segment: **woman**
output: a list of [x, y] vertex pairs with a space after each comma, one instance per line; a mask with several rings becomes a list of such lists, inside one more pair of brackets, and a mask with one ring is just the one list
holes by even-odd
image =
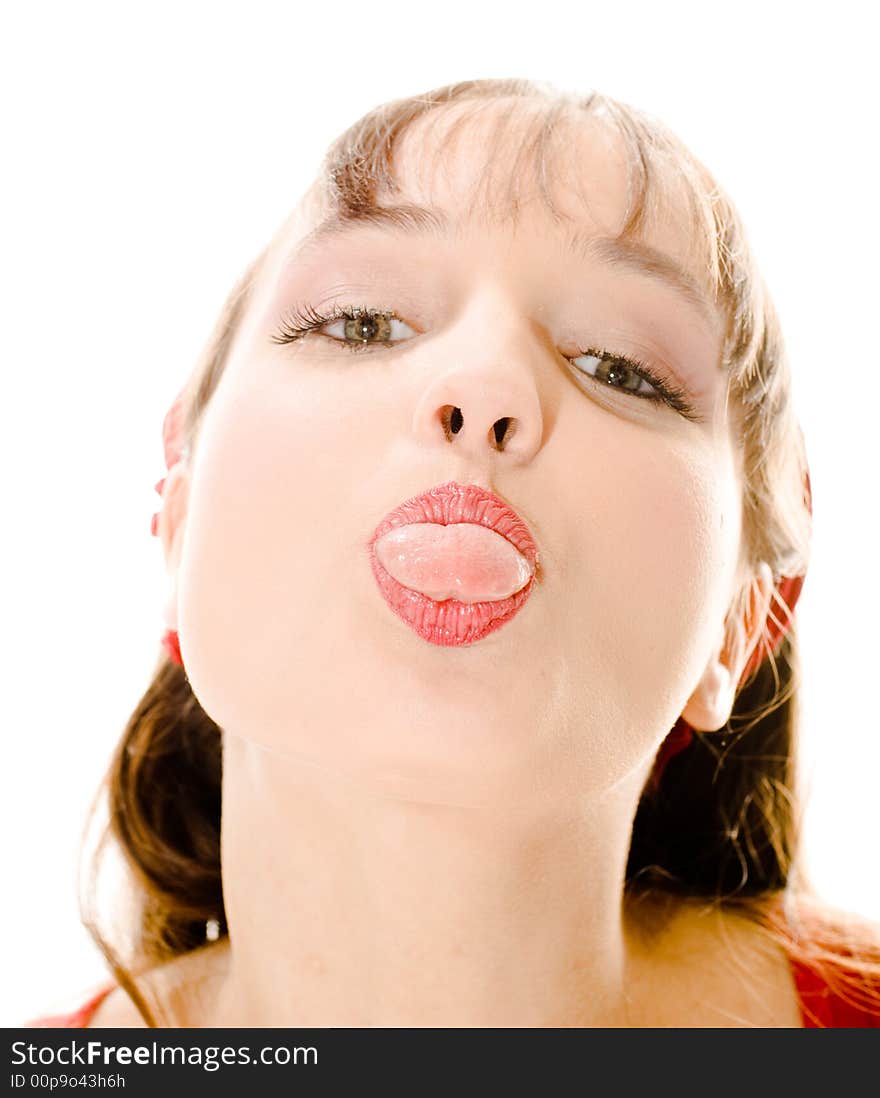
[[116, 944], [88, 901], [85, 916], [116, 978], [64, 1024], [208, 1026], [875, 1026], [880, 1015], [880, 955], [875, 928], [821, 906], [797, 872], [797, 650], [791, 613], [808, 565], [811, 519], [810, 480], [779, 328], [734, 208], [703, 166], [656, 120], [602, 95], [577, 99], [523, 80], [463, 82], [373, 110], [333, 143], [318, 179], [230, 296], [203, 359], [165, 421], [167, 474], [156, 524], [168, 569], [166, 653], [125, 731], [107, 777], [111, 838], [127, 859], [137, 908]]

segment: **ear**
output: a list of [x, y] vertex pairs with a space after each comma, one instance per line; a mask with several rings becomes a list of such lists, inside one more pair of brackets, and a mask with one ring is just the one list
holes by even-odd
[[177, 630], [177, 580], [188, 506], [190, 482], [190, 473], [184, 462], [180, 461], [173, 466], [166, 476], [162, 492], [162, 507], [159, 513], [158, 528], [170, 584], [164, 610], [165, 625]]
[[759, 640], [769, 611], [774, 589], [773, 575], [769, 565], [762, 561], [741, 597], [735, 600], [735, 608], [728, 613], [716, 648], [696, 689], [691, 696], [681, 716], [696, 730], [704, 732], [716, 731], [725, 725], [730, 716], [740, 678], [748, 660]]

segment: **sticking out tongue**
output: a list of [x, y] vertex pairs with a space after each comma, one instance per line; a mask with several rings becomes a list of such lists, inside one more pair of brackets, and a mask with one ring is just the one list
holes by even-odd
[[453, 598], [463, 602], [476, 602], [506, 598], [525, 586], [532, 574], [529, 562], [509, 541], [492, 530], [474, 523], [457, 523], [445, 525], [430, 523], [410, 523], [392, 530], [375, 543], [376, 554], [383, 567], [403, 586], [416, 590], [438, 601]]

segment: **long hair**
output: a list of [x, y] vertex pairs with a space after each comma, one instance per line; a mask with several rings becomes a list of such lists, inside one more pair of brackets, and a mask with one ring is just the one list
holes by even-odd
[[[807, 454], [791, 401], [791, 375], [779, 324], [735, 208], [709, 172], [660, 121], [596, 92], [580, 98], [525, 80], [484, 80], [458, 83], [380, 106], [351, 126], [329, 147], [317, 185], [323, 201], [344, 218], [369, 219], [381, 194], [395, 191], [394, 150], [410, 124], [443, 106], [457, 105], [431, 149], [436, 157], [476, 113], [504, 98], [512, 109], [497, 114], [487, 158], [487, 187], [498, 188], [489, 166], [503, 163], [510, 207], [515, 210], [520, 183], [532, 179], [555, 216], [551, 186], [558, 133], [566, 123], [589, 118], [620, 137], [629, 162], [628, 208], [621, 237], [634, 236], [658, 219], [681, 219], [726, 322], [723, 354], [728, 406], [735, 422], [743, 460], [743, 562], [768, 561], [776, 578], [805, 575], [809, 558], [812, 516], [804, 496]], [[100, 792], [109, 817], [100, 847], [91, 862], [82, 900], [83, 920], [149, 1026], [157, 1022], [135, 983], [135, 974], [227, 934], [220, 867], [221, 729], [203, 712], [182, 668], [163, 657], [125, 727]], [[765, 660], [737, 694], [730, 719], [720, 732], [695, 735], [692, 745], [668, 762], [657, 785], [645, 789], [635, 817], [625, 885], [630, 897], [665, 895], [735, 906], [780, 939], [798, 916], [791, 898], [810, 894], [798, 864], [800, 804], [796, 769], [799, 671], [796, 624], [792, 623], [779, 651]], [[270, 244], [236, 284], [184, 392], [183, 441], [190, 454], [197, 443], [199, 424], [218, 382]], [[121, 946], [115, 946], [101, 927], [95, 903], [97, 873], [108, 846], [122, 852], [136, 902]], [[797, 948], [830, 961], [860, 932], [841, 915], [824, 919], [826, 951], [806, 936]], [[879, 970], [880, 953], [862, 962], [866, 972]], [[779, 919], [781, 898], [785, 900], [788, 921]]]

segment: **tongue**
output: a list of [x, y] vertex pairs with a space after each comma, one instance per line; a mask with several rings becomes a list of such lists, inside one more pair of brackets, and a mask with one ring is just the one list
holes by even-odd
[[464, 603], [506, 598], [524, 587], [532, 575], [528, 561], [507, 539], [487, 528], [474, 523], [437, 524], [431, 523], [410, 523], [392, 530], [377, 541], [375, 547], [378, 559], [391, 576], [404, 586], [421, 592], [438, 601], [454, 598]]

